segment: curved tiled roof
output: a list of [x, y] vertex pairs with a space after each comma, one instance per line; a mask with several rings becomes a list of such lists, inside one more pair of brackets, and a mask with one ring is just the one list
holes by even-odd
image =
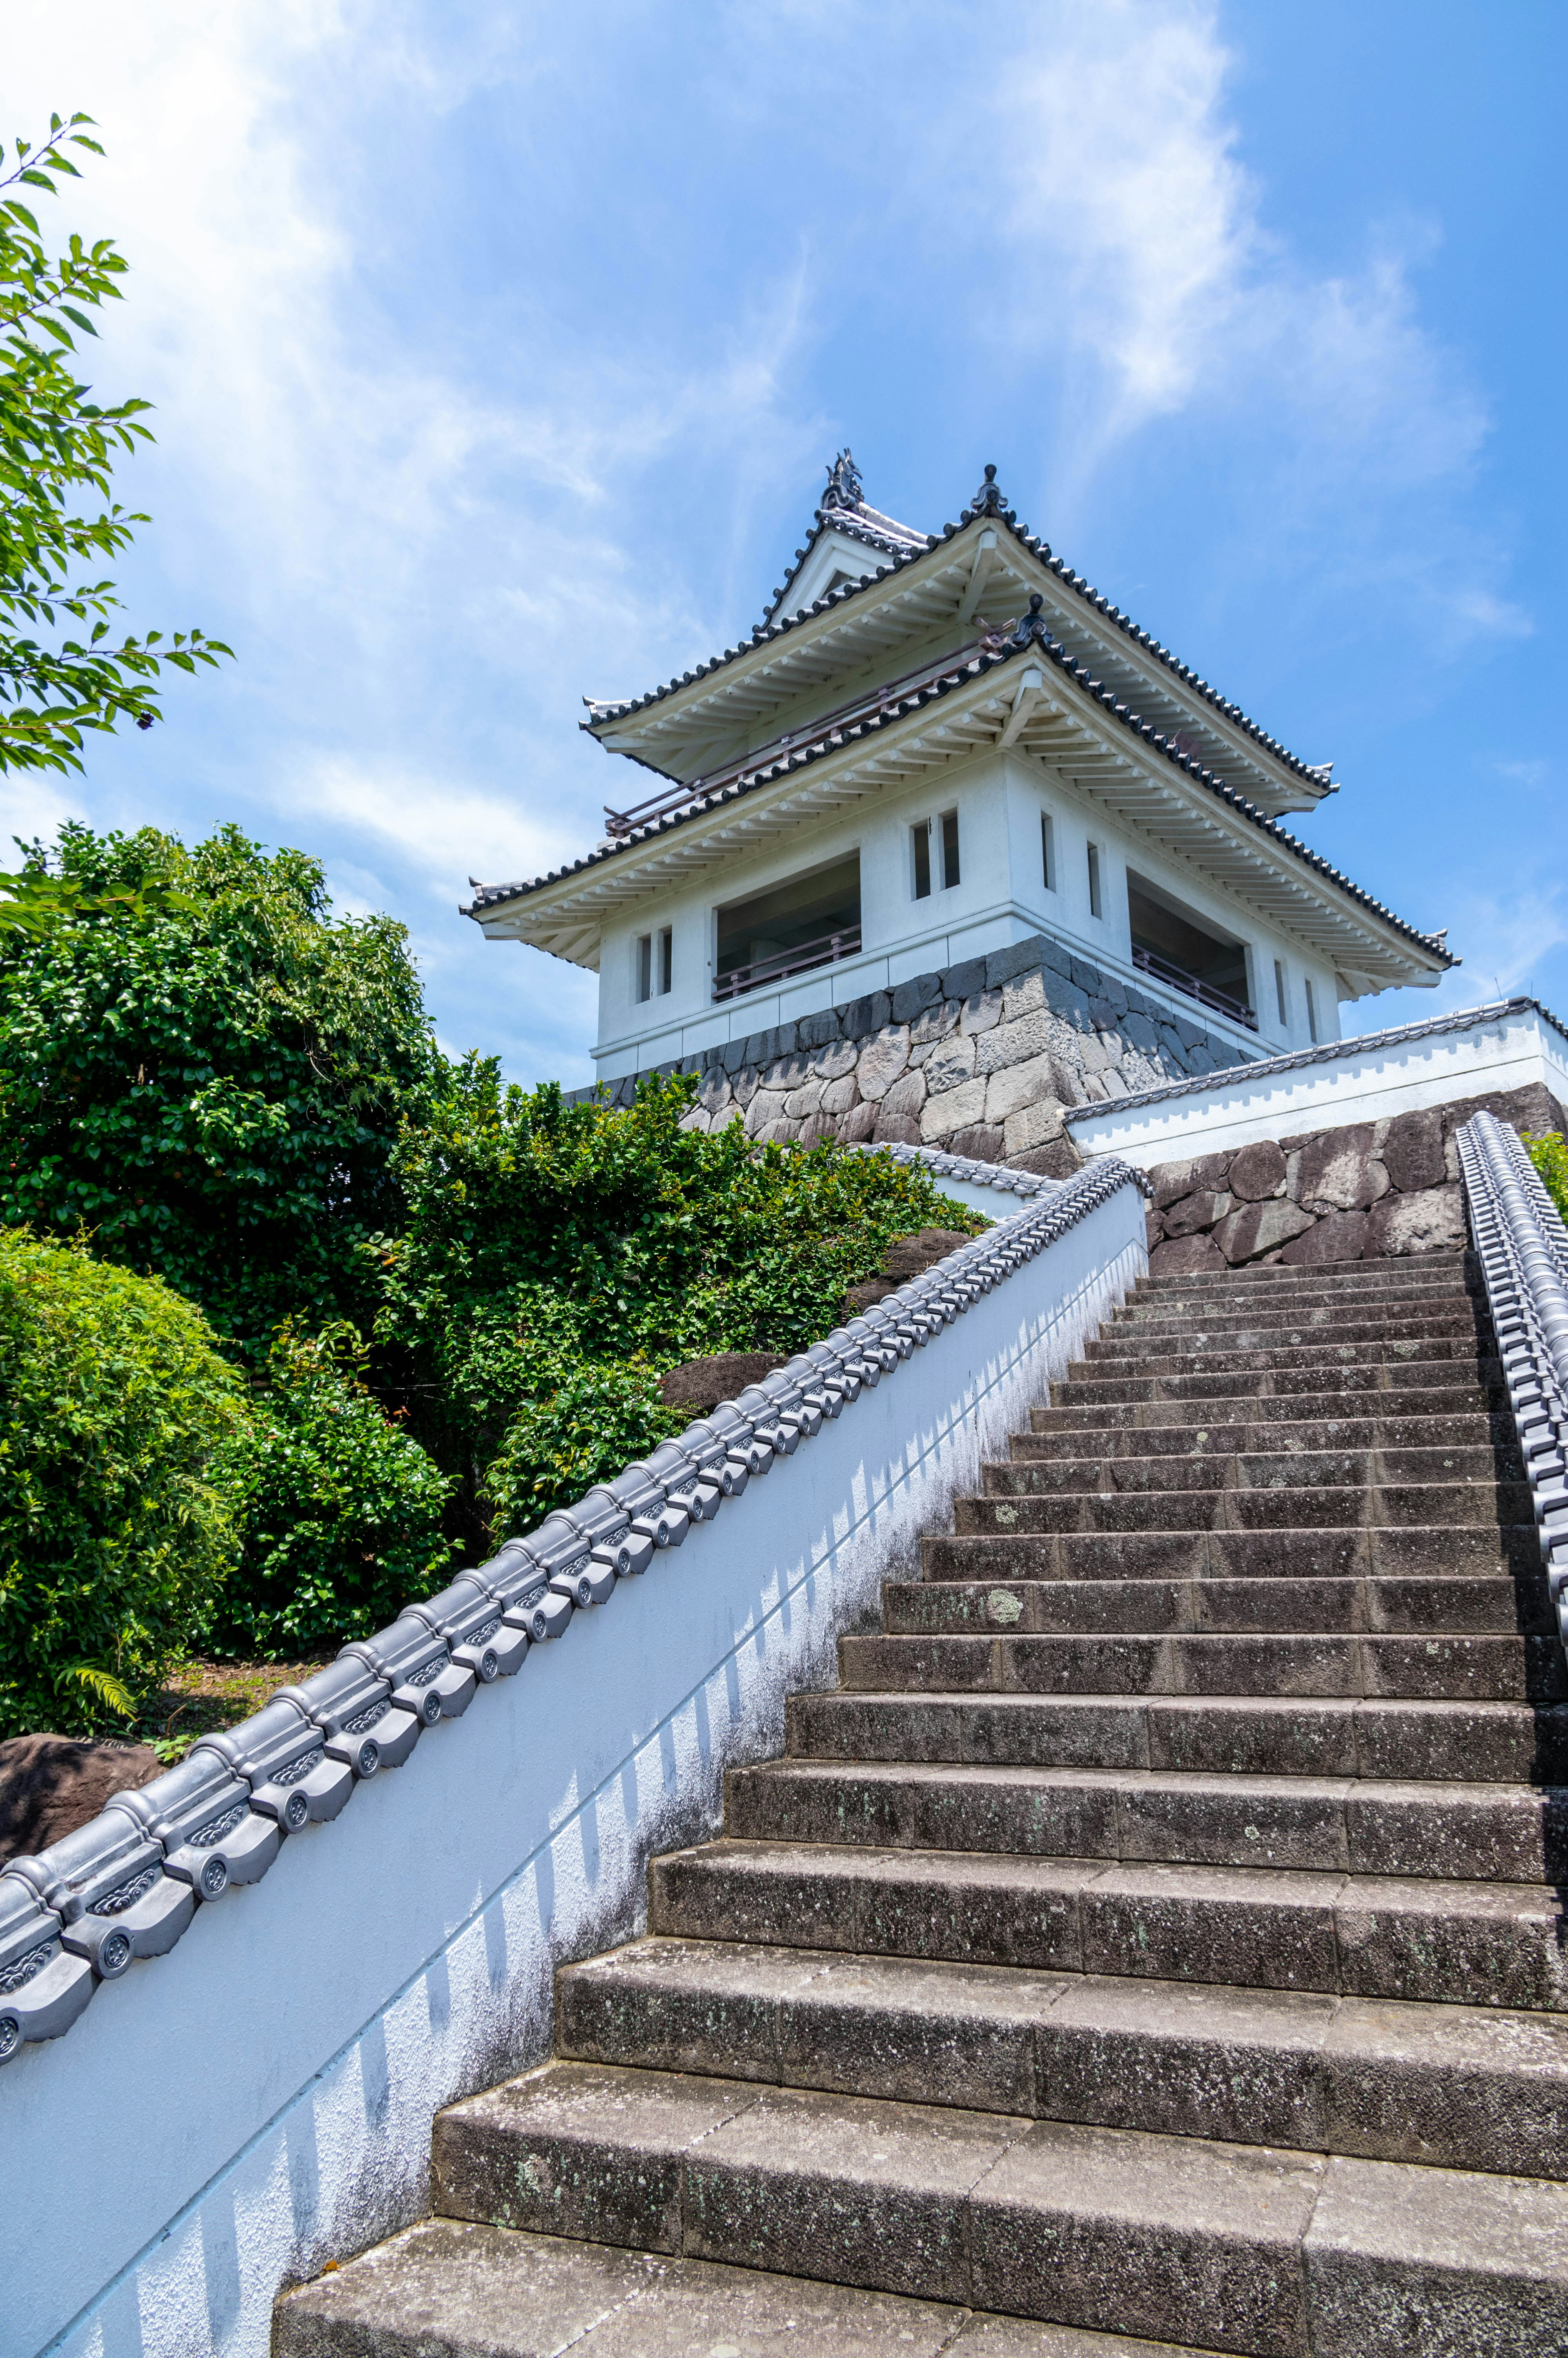
[[979, 653], [877, 713], [790, 748], [748, 774], [679, 810], [660, 816], [563, 868], [525, 883], [476, 884], [475, 899], [461, 913], [472, 916], [609, 860], [862, 739], [869, 738], [951, 692], [955, 687], [1033, 651], [1052, 660], [1112, 718], [1295, 857], [1318, 876], [1334, 884], [1368, 912], [1446, 964], [1457, 964], [1440, 936], [1422, 933], [1373, 898], [1325, 859], [1120, 702], [1032, 613], [1001, 648]]
[[1530, 1008], [1568, 1042], [1568, 1028], [1536, 999], [1521, 996], [1348, 1038], [1268, 1059], [1244, 1062], [1201, 1076], [1134, 1092], [1112, 1100], [1064, 1109], [1064, 1119], [1069, 1127], [1076, 1121], [1115, 1118], [1128, 1111], [1184, 1097], [1333, 1062], [1361, 1050], [1390, 1047], [1441, 1034], [1469, 1029]]
[[[765, 619], [741, 642], [641, 697], [618, 700], [584, 699], [590, 715], [584, 729], [645, 710], [687, 686], [725, 667], [753, 647], [779, 636], [872, 588], [893, 571], [915, 562], [984, 514], [1006, 527], [1017, 542], [1110, 623], [1254, 741], [1276, 762], [1322, 792], [1326, 791], [1324, 768], [1305, 763], [1197, 674], [1052, 552], [1044, 539], [1019, 525], [1016, 511], [1004, 504], [988, 469], [988, 481], [974, 502], [937, 533], [921, 535], [868, 509], [866, 529], [856, 529], [843, 520], [853, 513], [845, 509], [817, 512], [854, 535], [888, 549], [892, 561], [860, 582], [844, 585], [799, 612]], [[878, 540], [870, 526], [903, 535], [905, 546], [895, 548], [888, 539]]]

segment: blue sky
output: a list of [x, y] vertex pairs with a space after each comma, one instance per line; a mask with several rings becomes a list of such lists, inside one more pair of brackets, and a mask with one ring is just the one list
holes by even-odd
[[135, 272], [96, 357], [99, 385], [155, 401], [158, 446], [124, 471], [124, 494], [155, 516], [122, 578], [137, 623], [199, 624], [235, 645], [238, 663], [170, 694], [167, 726], [94, 745], [85, 780], [0, 779], [0, 827], [30, 837], [65, 814], [196, 835], [225, 819], [319, 854], [342, 906], [387, 908], [408, 924], [443, 1044], [499, 1053], [515, 1078], [589, 1078], [594, 979], [526, 948], [489, 945], [456, 913], [469, 877], [530, 875], [589, 846], [628, 777], [578, 730], [581, 695], [638, 692], [733, 641], [757, 618], [809, 520], [827, 460], [848, 441], [876, 505], [928, 528], [958, 513], [989, 460], [1024, 522], [1308, 762], [1334, 758], [1344, 790], [1299, 825], [1311, 843], [1414, 923], [1448, 926], [1465, 964], [1441, 986], [1346, 1008], [1350, 1030], [1525, 989], [1568, 1011], [1568, 901], [1554, 704], [1563, 544], [1562, 176], [1546, 146], [1568, 45], [1562, 7], [1097, 0], [1095, 6], [819, 4], [544, 6], [345, 0], [163, 0], [156, 11], [76, 1], [11, 18], [4, 83], [13, 134], [79, 107], [97, 116], [110, 156], [56, 216], [120, 240]]

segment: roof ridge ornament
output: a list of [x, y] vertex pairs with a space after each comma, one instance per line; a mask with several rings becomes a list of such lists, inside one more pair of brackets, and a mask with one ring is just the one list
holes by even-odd
[[1043, 615], [1044, 597], [1039, 591], [1031, 594], [1028, 612], [1020, 617], [1009, 643], [1015, 647], [1022, 647], [1033, 643], [1047, 648], [1053, 644], [1051, 633]]
[[995, 463], [987, 463], [984, 469], [984, 481], [970, 501], [971, 514], [994, 514], [1002, 513], [1005, 505], [1004, 496], [996, 483], [997, 469]]
[[818, 513], [840, 509], [855, 509], [863, 505], [863, 490], [860, 475], [849, 449], [846, 447], [827, 468], [827, 485], [818, 504]]

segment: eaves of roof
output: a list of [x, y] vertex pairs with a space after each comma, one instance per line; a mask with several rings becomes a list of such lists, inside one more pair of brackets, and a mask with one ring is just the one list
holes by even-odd
[[759, 769], [679, 810], [661, 817], [562, 868], [528, 882], [476, 886], [475, 900], [460, 912], [478, 919], [483, 913], [612, 861], [639, 846], [648, 844], [847, 747], [877, 735], [963, 686], [1028, 654], [1048, 658], [1110, 718], [1325, 881], [1445, 967], [1459, 963], [1440, 936], [1422, 934], [1377, 901], [1316, 852], [1128, 708], [1031, 615], [1000, 650], [978, 654], [880, 712], [796, 746]]
[[1002, 525], [1019, 545], [1117, 629], [1181, 680], [1182, 684], [1246, 734], [1283, 768], [1310, 784], [1317, 795], [1331, 791], [1322, 770], [1307, 764], [1249, 718], [1240, 707], [1221, 695], [1058, 557], [1044, 540], [1019, 525], [1015, 510], [1003, 505], [991, 485], [998, 504], [977, 502], [961, 512], [959, 518], [902, 553], [890, 550], [890, 563], [860, 582], [844, 585], [799, 612], [765, 620], [742, 642], [639, 698], [621, 700], [584, 699], [589, 718], [579, 725], [590, 733], [607, 723], [636, 715], [732, 664], [753, 649], [874, 590], [893, 572], [916, 563], [981, 518]]
[[774, 617], [791, 585], [823, 537], [832, 532], [896, 557], [925, 553], [931, 544], [928, 536], [862, 504], [855, 508], [819, 508], [806, 545], [796, 550], [786, 581], [772, 593], [764, 613], [763, 630]]
[[1162, 1102], [1243, 1083], [1248, 1085], [1298, 1069], [1333, 1063], [1361, 1051], [1377, 1051], [1433, 1036], [1466, 1030], [1530, 1009], [1568, 1042], [1568, 1028], [1536, 999], [1521, 996], [1314, 1046], [1266, 1060], [1249, 1061], [1182, 1081], [1158, 1086], [1110, 1100], [1063, 1109], [1066, 1125], [1119, 1116]]

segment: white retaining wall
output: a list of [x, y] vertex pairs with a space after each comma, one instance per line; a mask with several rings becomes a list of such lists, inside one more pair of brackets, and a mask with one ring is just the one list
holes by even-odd
[[1145, 1170], [1168, 1161], [1229, 1151], [1250, 1142], [1340, 1128], [1473, 1098], [1497, 1095], [1540, 1084], [1568, 1106], [1568, 1036], [1532, 1001], [1520, 1002], [1340, 1043], [1323, 1052], [1215, 1076], [1214, 1082], [1068, 1113], [1068, 1132], [1086, 1159], [1113, 1153]]
[[203, 1909], [176, 1950], [105, 1985], [66, 2038], [23, 2050], [0, 2076], [0, 2202], [6, 2297], [0, 2303], [0, 2358], [265, 2358], [276, 2291], [395, 2230], [425, 2209], [430, 2124], [437, 2109], [547, 2054], [555, 1965], [622, 1941], [643, 1923], [647, 1860], [718, 1826], [724, 1768], [781, 1751], [786, 1693], [834, 1682], [838, 1635], [875, 1617], [882, 1578], [917, 1570], [919, 1533], [935, 1526], [1145, 1267], [1143, 1200], [1130, 1180], [1064, 1236], [1024, 1264], [673, 1552], [527, 1658], [518, 1676], [480, 1691], [464, 1718], [427, 1732], [406, 1766], [364, 1784], [339, 1821], [290, 1837], [266, 1879]]

